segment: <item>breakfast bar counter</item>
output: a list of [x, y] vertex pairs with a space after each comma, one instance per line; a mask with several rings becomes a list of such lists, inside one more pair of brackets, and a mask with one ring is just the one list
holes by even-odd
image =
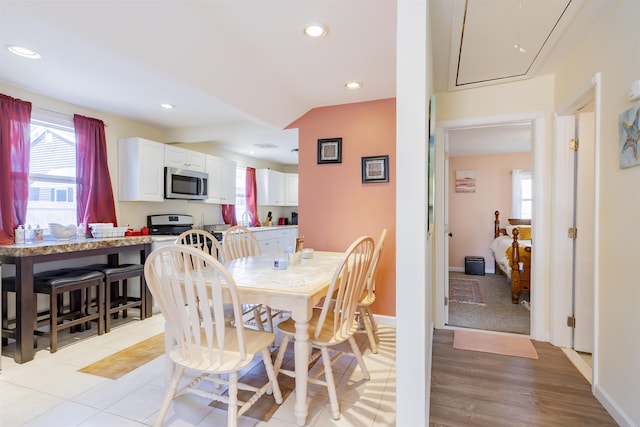
[[[36, 296], [33, 287], [34, 264], [53, 261], [67, 260], [100, 255], [107, 255], [109, 264], [118, 264], [119, 253], [139, 251], [140, 263], [144, 263], [151, 249], [152, 238], [148, 236], [136, 236], [130, 237], [73, 239], [66, 241], [59, 241], [55, 240], [22, 244], [0, 245], [0, 263], [16, 265], [16, 342], [14, 359], [18, 363], [26, 363], [34, 358], [33, 340], [36, 306]], [[144, 295], [140, 295], [146, 302], [145, 317], [150, 317], [152, 313], [152, 298], [150, 293], [147, 289]]]

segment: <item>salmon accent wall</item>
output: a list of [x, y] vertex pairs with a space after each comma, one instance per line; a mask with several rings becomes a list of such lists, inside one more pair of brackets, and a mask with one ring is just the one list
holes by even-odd
[[[485, 260], [485, 272], [494, 273], [494, 259], [489, 248], [493, 240], [495, 211], [501, 211], [500, 220], [501, 226], [507, 225], [507, 219], [511, 217], [511, 173], [512, 169], [532, 170], [532, 156], [531, 152], [451, 157], [449, 163], [449, 230], [453, 235], [449, 242], [449, 268], [464, 269], [464, 256], [483, 256]], [[456, 170], [474, 170], [476, 180], [476, 189], [474, 193], [455, 193], [455, 174]]]
[[[395, 316], [395, 260], [396, 184], [395, 179], [396, 113], [396, 99], [386, 99], [374, 101], [318, 108], [311, 110], [288, 127], [299, 129], [299, 236], [304, 236], [304, 246], [316, 250], [345, 251], [356, 238], [368, 234], [377, 242], [384, 227], [388, 230], [376, 280], [376, 301], [372, 308], [375, 314]], [[389, 182], [363, 184], [361, 180], [361, 157], [378, 155], [389, 155]], [[342, 138], [342, 164], [317, 164], [317, 139]]]

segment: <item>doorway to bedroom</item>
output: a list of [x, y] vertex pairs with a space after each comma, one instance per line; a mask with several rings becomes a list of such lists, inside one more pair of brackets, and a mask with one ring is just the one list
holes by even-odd
[[[533, 336], [532, 320], [536, 317], [535, 306], [532, 302], [535, 292], [517, 292], [517, 303], [513, 303], [511, 280], [500, 273], [490, 247], [495, 237], [495, 212], [499, 211], [500, 228], [507, 228], [509, 218], [532, 218], [541, 207], [535, 201], [536, 183], [531, 179], [536, 169], [534, 160], [537, 144], [542, 145], [542, 113], [516, 115], [444, 122], [439, 134], [442, 145], [442, 187], [441, 192], [445, 234], [442, 245], [445, 256], [440, 261], [440, 275], [436, 270], [436, 283], [442, 284], [442, 308], [436, 314], [441, 314], [442, 326], [459, 327], [514, 333]], [[529, 188], [514, 197], [515, 175], [529, 178]], [[481, 263], [480, 269], [469, 267], [468, 259]], [[533, 258], [528, 271], [535, 269]], [[535, 280], [531, 277], [532, 288]]]
[[[530, 292], [517, 290], [512, 298], [512, 278], [515, 284], [526, 282], [513, 276], [507, 256], [507, 250], [512, 250], [512, 230], [507, 219], [531, 220], [532, 204], [531, 170], [533, 165], [532, 154], [533, 127], [530, 120], [488, 126], [480, 128], [451, 130], [448, 135], [449, 184], [447, 190], [449, 210], [449, 312], [448, 326], [452, 326], [529, 335], [530, 331]], [[526, 252], [522, 252], [522, 280], [530, 271], [530, 262], [524, 267]], [[470, 287], [474, 292], [475, 299], [469, 298]], [[494, 239], [501, 229], [503, 234]]]

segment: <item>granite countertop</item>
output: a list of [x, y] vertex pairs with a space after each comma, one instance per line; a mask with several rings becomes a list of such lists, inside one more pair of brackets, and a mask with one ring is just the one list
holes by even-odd
[[40, 242], [35, 242], [22, 244], [0, 245], [0, 256], [16, 256], [20, 257], [52, 254], [88, 250], [112, 247], [123, 247], [141, 244], [152, 244], [152, 237], [148, 235], [146, 236], [135, 236], [104, 238], [89, 238], [78, 240], [74, 238], [66, 241], [52, 240], [47, 240]]

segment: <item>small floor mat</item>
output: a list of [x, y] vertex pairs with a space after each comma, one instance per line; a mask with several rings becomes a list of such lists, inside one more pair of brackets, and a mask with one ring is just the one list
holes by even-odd
[[453, 302], [472, 304], [485, 305], [481, 294], [479, 282], [477, 280], [469, 279], [450, 278], [449, 285], [449, 300]]
[[135, 369], [164, 354], [165, 350], [164, 337], [164, 332], [147, 339], [85, 367], [78, 370], [81, 372], [112, 379], [116, 379]]
[[538, 355], [530, 339], [522, 337], [460, 330], [454, 330], [454, 337], [453, 348], [457, 349], [474, 351], [534, 359], [538, 359]]

